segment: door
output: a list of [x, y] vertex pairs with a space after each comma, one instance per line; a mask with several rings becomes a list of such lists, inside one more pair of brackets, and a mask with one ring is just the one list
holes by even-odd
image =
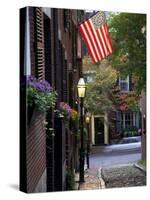
[[97, 119], [96, 117], [94, 121], [95, 123], [95, 144], [98, 145], [103, 145], [104, 143], [104, 117], [97, 117]]

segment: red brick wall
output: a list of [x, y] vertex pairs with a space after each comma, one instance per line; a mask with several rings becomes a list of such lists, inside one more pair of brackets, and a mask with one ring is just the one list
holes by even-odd
[[[69, 105], [75, 108], [75, 107], [76, 93], [75, 95], [76, 87], [73, 86], [75, 86], [79, 79], [79, 73], [81, 65], [81, 63], [77, 61], [77, 30], [77, 11], [75, 10], [69, 10], [70, 14], [69, 13], [70, 19], [70, 30], [69, 28], [65, 28], [64, 19], [64, 9], [58, 9], [58, 25], [61, 33], [61, 37], [60, 37], [62, 45], [65, 50], [66, 57], [65, 58], [67, 62], [67, 69], [65, 73], [66, 73], [67, 79], [67, 98]], [[75, 168], [76, 159], [78, 159], [76, 155], [75, 157], [76, 148], [78, 148], [75, 144], [75, 138], [69, 130], [67, 130], [66, 133], [66, 159], [67, 167], [72, 169]], [[76, 69], [76, 72], [74, 72], [74, 69]]]
[[63, 45], [64, 46], [67, 53], [67, 60], [68, 64], [71, 63], [72, 65], [72, 30], [71, 28], [71, 32], [70, 34], [68, 29], [65, 29], [64, 24], [64, 9], [58, 9], [59, 16], [58, 14], [59, 20], [58, 18], [59, 22], [59, 26], [61, 31], [61, 41]]
[[34, 112], [32, 120], [30, 126], [29, 126], [26, 140], [27, 142], [27, 148], [26, 152], [27, 158], [27, 191], [30, 192], [34, 192], [35, 189], [46, 167], [46, 137], [45, 130], [43, 124], [43, 122], [45, 118], [45, 116], [36, 112]]
[[141, 117], [142, 133], [142, 159], [146, 160], [144, 159], [146, 159], [146, 93], [144, 92], [142, 92], [140, 102], [141, 113]]
[[[31, 122], [28, 126], [26, 140], [26, 154], [27, 176], [27, 192], [34, 192], [38, 183], [44, 172], [46, 168], [46, 133], [43, 122], [45, 119], [45, 115], [34, 110], [34, 111]], [[38, 43], [39, 45], [38, 38], [36, 20], [36, 15], [40, 15], [41, 25], [41, 32], [40, 32], [42, 40], [41, 43], [42, 47], [44, 45], [43, 34], [44, 34], [43, 27], [43, 14], [41, 9], [37, 9], [35, 8], [31, 8], [29, 9], [30, 17], [30, 39], [31, 61], [31, 68], [32, 76], [34, 76], [41, 79], [44, 79], [45, 75], [44, 70], [44, 58], [43, 60], [43, 64], [40, 66], [38, 66], [38, 56], [39, 56], [37, 51]], [[39, 69], [42, 68], [42, 74], [41, 71], [39, 76]], [[44, 51], [42, 56], [44, 57]]]
[[146, 96], [145, 92], [142, 92], [140, 102], [141, 112], [143, 118], [145, 113], [146, 115]]
[[[73, 77], [71, 81], [77, 82], [79, 73], [78, 72], [74, 73], [74, 64], [73, 64], [76, 60], [76, 40], [75, 31], [76, 27], [75, 22], [72, 18], [72, 14], [70, 22], [71, 27], [70, 32], [64, 28], [63, 15], [63, 10], [59, 9], [56, 17], [53, 9], [52, 13], [51, 24], [50, 23], [51, 29], [51, 33], [50, 37], [52, 50], [51, 57], [51, 64], [52, 68], [51, 71], [52, 75], [51, 76], [52, 86], [55, 86], [59, 91], [60, 96], [65, 96], [61, 89], [61, 80], [62, 75], [60, 71], [64, 65], [65, 68], [63, 70], [65, 76], [63, 75], [66, 82], [66, 90], [69, 91], [66, 95], [67, 97], [67, 101], [69, 101], [69, 96], [75, 105], [75, 99], [73, 99], [74, 91], [71, 86], [69, 77], [69, 73], [71, 73]], [[25, 136], [26, 136], [25, 144], [26, 154], [25, 164], [26, 168], [27, 192], [34, 192], [37, 188], [38, 183], [40, 180], [46, 168], [46, 132], [43, 125], [43, 121], [45, 120], [45, 116], [34, 111], [33, 117], [27, 129]], [[29, 11], [30, 29], [30, 40], [31, 62], [31, 74], [37, 78], [44, 79], [45, 77], [44, 70], [45, 72], [44, 55], [43, 55], [43, 62], [39, 67], [38, 62], [38, 56], [37, 48], [39, 44], [38, 39], [36, 19], [40, 19], [42, 22], [40, 22], [39, 27], [40, 32], [42, 40], [40, 43], [40, 47], [44, 48], [44, 43], [43, 36], [44, 32], [43, 28], [43, 14], [40, 9], [37, 9], [30, 7]], [[73, 139], [71, 135], [69, 135], [68, 142], [69, 147], [70, 151], [69, 160], [72, 160], [73, 156]], [[57, 37], [58, 32], [57, 27], [57, 21], [59, 24], [61, 35], [61, 42], [58, 44]], [[63, 57], [62, 61], [68, 62], [64, 64], [60, 63], [61, 60], [57, 60], [61, 51], [59, 50], [63, 50], [62, 57]], [[65, 144], [64, 136], [63, 141], [63, 151], [65, 152]], [[64, 48], [67, 52], [67, 56], [65, 59], [64, 52]], [[63, 170], [65, 170], [65, 161], [64, 163]], [[81, 69], [77, 68], [77, 72]], [[74, 49], [74, 54], [72, 53]], [[57, 157], [54, 158], [57, 160]], [[41, 72], [42, 70], [42, 76]], [[52, 122], [53, 125], [53, 119]], [[70, 132], [67, 133], [70, 134]]]

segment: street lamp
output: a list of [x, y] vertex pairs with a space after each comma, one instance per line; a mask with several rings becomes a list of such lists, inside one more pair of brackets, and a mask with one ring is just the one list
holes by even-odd
[[86, 158], [87, 164], [87, 168], [89, 168], [89, 160], [90, 146], [90, 134], [89, 130], [90, 118], [90, 114], [88, 113], [87, 112], [85, 120], [87, 125], [87, 151]]
[[83, 102], [85, 95], [86, 86], [85, 83], [84, 78], [80, 78], [77, 86], [78, 94], [79, 99], [80, 97], [80, 123], [81, 139], [80, 155], [80, 180], [78, 181], [83, 182], [84, 182], [84, 143], [83, 139], [84, 141], [83, 130]]
[[78, 92], [78, 97], [82, 99], [83, 98], [85, 97], [85, 93], [86, 87], [85, 83], [84, 78], [80, 78], [77, 86]]

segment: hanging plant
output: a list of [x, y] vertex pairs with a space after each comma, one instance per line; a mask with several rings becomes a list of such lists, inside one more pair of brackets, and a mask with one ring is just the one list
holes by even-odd
[[72, 109], [71, 112], [71, 119], [74, 121], [78, 120], [78, 112], [74, 109]]
[[71, 130], [76, 131], [77, 131], [78, 127], [78, 112], [74, 109], [73, 109], [65, 102], [60, 102], [59, 109], [59, 113], [62, 117], [63, 115], [63, 120], [66, 125], [67, 125], [70, 119], [71, 125], [70, 123], [71, 127]]
[[60, 113], [63, 115], [65, 123], [66, 122], [68, 122], [71, 116], [71, 112], [72, 110], [70, 106], [66, 103], [64, 102], [60, 102]]
[[30, 107], [34, 106], [36, 110], [43, 112], [45, 112], [49, 109], [54, 109], [56, 103], [57, 97], [57, 92], [53, 90], [53, 89], [50, 85], [46, 80], [39, 80], [31, 76], [29, 76], [27, 80], [27, 92], [28, 104]]
[[75, 132], [77, 132], [78, 128], [78, 112], [74, 109], [72, 109], [71, 112], [71, 129]]

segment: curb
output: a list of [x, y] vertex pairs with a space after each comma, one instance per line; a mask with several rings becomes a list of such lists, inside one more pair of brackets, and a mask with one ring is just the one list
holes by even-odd
[[75, 190], [79, 190], [80, 189], [79, 185], [80, 187], [79, 182], [75, 182]]
[[[101, 168], [100, 168], [95, 171], [97, 171], [97, 175], [95, 175], [93, 176], [94, 180], [93, 178], [92, 182], [87, 179], [83, 184], [79, 184], [81, 183], [79, 182], [78, 181], [79, 185], [78, 185], [76, 181], [76, 189], [78, 186], [78, 190], [91, 190], [98, 189], [102, 189], [106, 188], [105, 185], [105, 183], [102, 177]], [[87, 177], [84, 178], [88, 178], [93, 177], [87, 174]]]
[[113, 153], [117, 153], [116, 152], [118, 153], [127, 152], [137, 151], [135, 152], [141, 152], [141, 148], [136, 147], [132, 148], [128, 148], [120, 149], [118, 148], [114, 149], [110, 147], [109, 149], [101, 149], [97, 151], [93, 152], [91, 152], [91, 155], [93, 155], [101, 153], [111, 153], [109, 152]]
[[105, 185], [105, 183], [102, 177], [102, 168], [99, 168], [98, 170], [98, 174], [99, 184], [99, 188], [102, 189], [106, 188]]
[[137, 164], [134, 164], [133, 166], [141, 171], [146, 175], [146, 169], [143, 167]]
[[137, 148], [134, 148], [130, 149], [120, 149], [122, 150], [118, 149], [113, 149], [112, 152], [122, 153], [123, 152], [131, 152], [135, 151], [140, 153], [141, 151], [141, 149]]
[[80, 189], [79, 178], [79, 173], [75, 173], [75, 187], [74, 185], [75, 189], [75, 190], [79, 190]]

